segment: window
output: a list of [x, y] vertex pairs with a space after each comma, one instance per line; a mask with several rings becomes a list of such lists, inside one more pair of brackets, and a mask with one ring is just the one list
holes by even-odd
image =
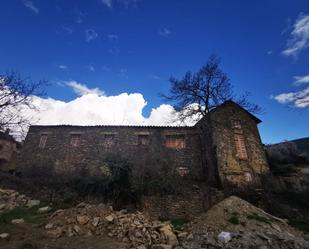
[[105, 134], [104, 137], [104, 145], [107, 147], [112, 147], [114, 145], [115, 141], [115, 134]]
[[138, 145], [142, 145], [146, 146], [144, 145], [149, 145], [149, 135], [144, 135], [144, 134], [142, 135], [138, 135], [138, 142], [137, 140]]
[[239, 159], [246, 160], [248, 159], [246, 147], [245, 142], [244, 136], [241, 134], [234, 134], [235, 143], [236, 149], [236, 155]]
[[80, 145], [80, 141], [81, 135], [79, 134], [71, 134], [71, 141], [70, 143], [72, 147], [78, 147]]
[[243, 175], [245, 176], [245, 180], [248, 182], [251, 182], [252, 180], [252, 178], [251, 173], [247, 172]]
[[47, 134], [42, 134], [40, 138], [39, 147], [39, 148], [43, 148], [41, 149], [45, 148], [46, 143], [47, 139]]
[[183, 135], [166, 135], [166, 137], [165, 146], [169, 148], [176, 149], [181, 149], [185, 148], [185, 136]]
[[233, 130], [234, 129], [241, 129], [242, 128], [241, 125], [241, 121], [239, 120], [231, 120]]
[[188, 167], [177, 167], [176, 170], [178, 174], [182, 177], [183, 177], [189, 174], [190, 171], [189, 171]]

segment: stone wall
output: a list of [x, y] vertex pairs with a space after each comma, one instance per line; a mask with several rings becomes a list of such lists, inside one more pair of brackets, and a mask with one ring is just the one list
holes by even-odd
[[[176, 173], [179, 168], [186, 168], [192, 177], [199, 177], [201, 167], [200, 162], [199, 137], [195, 129], [191, 127], [146, 127], [114, 126], [31, 126], [25, 141], [21, 155], [18, 162], [18, 170], [24, 173], [35, 173], [40, 175], [79, 176], [101, 176], [109, 173], [109, 168], [106, 159], [111, 157], [124, 159], [131, 163], [133, 167], [132, 171], [135, 176], [150, 174], [154, 175], [160, 170], [166, 168]], [[167, 148], [165, 145], [165, 138], [170, 135], [183, 135], [185, 138], [185, 148], [179, 149]], [[78, 146], [71, 146], [72, 135], [80, 134], [80, 141]], [[149, 144], [140, 144], [139, 135], [148, 135]], [[44, 148], [39, 147], [41, 135], [48, 136]], [[110, 136], [114, 137], [111, 142]]]
[[[108, 175], [110, 171], [108, 158], [124, 159], [132, 165], [132, 173], [135, 179], [140, 179], [141, 184], [147, 184], [148, 177], [164, 176], [170, 172], [181, 175], [186, 174], [192, 179], [207, 182], [207, 170], [203, 170], [202, 155], [203, 157], [202, 145], [208, 146], [204, 138], [200, 127], [205, 120], [201, 119], [195, 127], [166, 127], [120, 126], [71, 126], [67, 125], [57, 126], [31, 126], [25, 141], [22, 152], [19, 158], [17, 170], [27, 174], [67, 176], [71, 178], [75, 176], [87, 177]], [[228, 101], [211, 112], [211, 122], [213, 142], [215, 146], [213, 150], [216, 158], [217, 169], [208, 172], [215, 172], [224, 186], [231, 184], [235, 185], [258, 184], [261, 176], [268, 173], [268, 165], [257, 127], [258, 119], [233, 102]], [[169, 148], [166, 144], [167, 136], [184, 136], [185, 148]], [[235, 137], [236, 133], [243, 136], [247, 158], [240, 158], [236, 149]], [[233, 119], [238, 121], [241, 128], [236, 131], [232, 124]], [[72, 145], [72, 140], [74, 136], [79, 136], [81, 141], [77, 141], [77, 146]], [[46, 143], [40, 147], [40, 140], [44, 135], [47, 139]], [[148, 138], [144, 144], [143, 136]]]
[[15, 158], [17, 151], [16, 143], [10, 140], [2, 139], [0, 139], [0, 170], [3, 171], [9, 171], [13, 166], [15, 163]]
[[[228, 102], [222, 106], [221, 106], [212, 112], [212, 122], [214, 143], [216, 147], [217, 161], [219, 175], [222, 182], [223, 186], [234, 185], [239, 186], [243, 186], [255, 184], [259, 185], [261, 176], [268, 173], [269, 168], [264, 149], [262, 145], [257, 126], [260, 121], [234, 103], [232, 102]], [[235, 139], [235, 134], [242, 134], [247, 154], [247, 158], [245, 159], [240, 158], [237, 154]], [[240, 121], [240, 125], [239, 129], [233, 128], [232, 120]]]
[[143, 201], [143, 211], [148, 214], [152, 217], [159, 219], [186, 219], [190, 220], [201, 214], [210, 208], [210, 207], [224, 199], [224, 194], [216, 189], [209, 189], [206, 191], [195, 191], [185, 192], [181, 194], [165, 195], [144, 196]]

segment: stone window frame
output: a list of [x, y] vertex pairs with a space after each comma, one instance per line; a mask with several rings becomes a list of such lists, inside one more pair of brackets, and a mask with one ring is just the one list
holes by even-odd
[[[139, 146], [146, 146], [150, 145], [151, 132], [146, 132], [147, 131], [143, 132], [137, 132], [135, 133], [136, 139], [136, 145]], [[145, 140], [141, 139], [143, 136], [143, 138], [148, 137]]]
[[176, 171], [179, 176], [182, 177], [188, 176], [190, 173], [190, 169], [188, 167], [182, 166], [178, 166], [180, 167], [176, 167]]
[[252, 174], [249, 172], [245, 172], [244, 175], [246, 182], [252, 182], [253, 178], [252, 179]]
[[82, 132], [70, 132], [70, 146], [73, 147], [80, 147], [81, 143]]
[[47, 141], [49, 133], [40, 133], [40, 138], [38, 147], [41, 149], [44, 149], [46, 146]]
[[[164, 145], [165, 147], [171, 149], [179, 150], [187, 148], [186, 147], [186, 134], [184, 133], [167, 133], [165, 134]], [[177, 139], [180, 140], [179, 138], [181, 138], [182, 141], [177, 141]], [[176, 141], [171, 141], [170, 139], [174, 139]]]
[[236, 130], [241, 130], [242, 132], [242, 121], [239, 119], [231, 119], [231, 124], [232, 128]]
[[109, 148], [115, 145], [116, 143], [116, 139], [115, 139], [118, 134], [118, 132], [104, 132], [102, 133], [103, 135], [103, 143], [105, 147]]

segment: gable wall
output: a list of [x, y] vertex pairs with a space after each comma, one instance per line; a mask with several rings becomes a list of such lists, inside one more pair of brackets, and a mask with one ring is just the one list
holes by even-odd
[[[213, 136], [216, 147], [218, 169], [221, 180], [224, 186], [228, 184], [241, 185], [248, 184], [253, 182], [259, 184], [260, 176], [268, 172], [268, 166], [264, 149], [263, 148], [256, 122], [248, 113], [235, 104], [231, 103], [219, 108], [212, 113]], [[237, 153], [234, 136], [235, 132], [230, 121], [233, 119], [241, 121], [241, 129], [243, 133], [248, 159], [244, 160], [237, 158]], [[246, 173], [250, 174], [252, 178], [251, 182], [246, 179]]]

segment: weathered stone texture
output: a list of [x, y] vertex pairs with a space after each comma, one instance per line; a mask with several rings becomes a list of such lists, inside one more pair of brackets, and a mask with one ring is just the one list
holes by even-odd
[[[255, 183], [258, 184], [262, 175], [267, 174], [269, 169], [265, 153], [261, 141], [257, 127], [257, 120], [250, 114], [232, 102], [229, 102], [218, 108], [212, 112], [212, 122], [214, 143], [216, 147], [217, 165], [219, 174], [223, 185], [233, 184], [234, 185], [243, 185]], [[237, 157], [237, 154], [235, 140], [235, 131], [232, 126], [231, 120], [240, 120], [241, 124], [241, 130], [240, 132], [243, 136], [248, 158], [244, 160]]]
[[[125, 159], [131, 163], [136, 174], [142, 174], [145, 170], [152, 171], [156, 171], [163, 167], [168, 167], [172, 170], [176, 170], [177, 167], [188, 167], [191, 174], [199, 175], [200, 165], [199, 137], [194, 128], [190, 127], [181, 128], [175, 127], [140, 127], [118, 126], [92, 126], [87, 127], [79, 126], [31, 126], [26, 139], [21, 158], [19, 162], [20, 170], [24, 172], [30, 172], [40, 174], [45, 174], [69, 176], [100, 176], [109, 174], [109, 166], [105, 159], [111, 157]], [[186, 146], [182, 149], [172, 149], [165, 146], [166, 135], [173, 134], [184, 134]], [[148, 134], [149, 138], [149, 145], [144, 145], [138, 144], [138, 136], [141, 134]], [[71, 134], [80, 134], [80, 142], [79, 146], [75, 147], [70, 144], [71, 138]], [[41, 134], [47, 134], [47, 140], [44, 148], [39, 148], [40, 138]], [[106, 136], [114, 135], [114, 140], [112, 144], [107, 141]]]
[[[54, 126], [31, 126], [26, 139], [18, 165], [21, 172], [41, 175], [79, 176], [83, 177], [109, 175], [110, 171], [107, 158], [111, 157], [124, 159], [131, 163], [133, 175], [138, 178], [147, 175], [154, 176], [163, 169], [167, 171], [182, 174], [189, 174], [192, 178], [207, 181], [203, 170], [202, 161], [203, 152], [201, 148], [203, 143], [207, 145], [202, 133], [201, 124], [206, 121], [202, 119], [194, 127], [154, 127], [132, 126], [70, 126], [66, 125]], [[211, 127], [213, 140], [215, 147], [214, 151], [217, 163], [217, 170], [221, 181], [223, 185], [233, 184], [238, 185], [245, 185], [259, 182], [260, 176], [268, 172], [268, 167], [264, 150], [262, 145], [257, 127], [258, 119], [233, 102], [228, 101], [211, 112]], [[247, 159], [240, 159], [237, 155], [235, 140], [235, 130], [232, 126], [231, 120], [236, 120], [240, 122], [242, 128], [236, 131], [244, 137], [244, 145], [246, 149]], [[180, 135], [185, 137], [185, 147], [176, 149], [165, 146], [166, 138], [171, 135]], [[43, 135], [48, 136], [44, 148], [40, 148], [40, 139]], [[77, 146], [72, 146], [72, 137], [80, 136], [80, 141], [75, 141]], [[148, 136], [148, 140], [144, 141], [144, 136]]]
[[0, 171], [8, 171], [14, 168], [15, 167], [15, 163], [16, 155], [18, 152], [17, 143], [10, 135], [6, 133], [0, 132]]

